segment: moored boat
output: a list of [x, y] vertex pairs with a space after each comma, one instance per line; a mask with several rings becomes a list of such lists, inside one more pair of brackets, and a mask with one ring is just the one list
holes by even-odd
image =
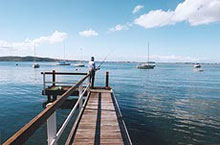
[[139, 69], [154, 69], [155, 65], [156, 66], [155, 62], [148, 62], [140, 64], [136, 67]]
[[39, 68], [41, 66], [37, 63], [35, 63], [31, 66], [34, 68]]
[[40, 66], [36, 61], [36, 52], [35, 43], [34, 46], [34, 62], [32, 66], [34, 68], [39, 68]]
[[70, 65], [70, 63], [66, 61], [60, 61], [56, 64], [59, 65]]
[[73, 64], [74, 67], [85, 67], [85, 65], [81, 63], [76, 63], [78, 64]]
[[57, 65], [70, 65], [70, 64], [67, 60], [66, 62], [65, 55], [65, 43], [63, 43], [63, 46], [64, 56], [63, 60], [58, 62]]
[[149, 59], [149, 42], [148, 45], [148, 61], [146, 63], [142, 63], [137, 66], [138, 69], [154, 69], [155, 65], [156, 66], [155, 62], [150, 62]]
[[194, 66], [194, 68], [201, 68], [201, 65], [198, 63], [197, 62]]

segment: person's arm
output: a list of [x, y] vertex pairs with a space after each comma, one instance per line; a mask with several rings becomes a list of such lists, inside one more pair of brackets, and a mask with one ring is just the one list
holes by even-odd
[[97, 69], [95, 64], [94, 62], [94, 66], [95, 70], [100, 70], [99, 66]]

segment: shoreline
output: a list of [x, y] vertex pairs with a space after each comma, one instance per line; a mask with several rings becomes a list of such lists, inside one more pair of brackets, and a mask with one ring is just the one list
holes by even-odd
[[[0, 58], [0, 62], [33, 62], [34, 60], [38, 62], [56, 62], [60, 61], [75, 62], [81, 62], [88, 63], [88, 61], [86, 60], [70, 60], [66, 59], [68, 60], [54, 58], [44, 57], [25, 56], [24, 57], [18, 56], [1, 56]], [[162, 64], [194, 64], [198, 62], [157, 62], [155, 63]], [[118, 61], [114, 60], [116, 61], [105, 61], [108, 63], [145, 63], [142, 61]], [[211, 64], [220, 65], [220, 62], [200, 62], [200, 64], [211, 65]], [[97, 60], [96, 62], [103, 62], [98, 60]]]

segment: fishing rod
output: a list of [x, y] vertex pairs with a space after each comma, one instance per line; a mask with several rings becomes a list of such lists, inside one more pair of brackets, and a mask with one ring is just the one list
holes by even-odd
[[97, 70], [100, 69], [100, 68], [105, 62], [107, 58], [111, 53], [111, 50], [105, 57], [98, 67], [97, 66]]

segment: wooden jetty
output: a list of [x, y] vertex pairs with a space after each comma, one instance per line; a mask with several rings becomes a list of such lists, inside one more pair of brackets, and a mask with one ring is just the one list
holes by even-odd
[[[64, 73], [58, 72], [52, 71], [54, 72], [42, 72], [43, 76], [43, 88], [42, 94], [48, 96], [48, 103], [46, 108], [22, 128], [18, 131], [6, 141], [3, 145], [20, 145], [25, 143], [32, 134], [45, 122], [47, 122], [47, 138], [48, 145], [57, 145], [57, 143], [71, 119], [74, 119], [71, 130], [65, 143], [65, 145], [128, 145], [133, 145], [130, 138], [118, 104], [117, 100], [111, 87], [109, 87], [109, 74], [110, 73], [106, 72], [106, 84], [104, 87], [100, 87], [90, 88], [91, 84], [90, 77], [90, 73]], [[77, 96], [78, 96], [77, 100], [71, 109], [69, 114], [59, 129], [57, 131], [56, 114], [56, 110], [60, 108], [62, 104], [66, 101], [69, 96]], [[62, 85], [58, 85], [58, 81], [56, 79], [56, 75], [82, 75], [84, 76], [76, 83], [71, 86]], [[52, 75], [52, 82], [47, 82], [45, 75]], [[77, 113], [77, 116], [73, 118], [73, 113]], [[51, 85], [46, 88], [46, 84], [51, 83]]]

